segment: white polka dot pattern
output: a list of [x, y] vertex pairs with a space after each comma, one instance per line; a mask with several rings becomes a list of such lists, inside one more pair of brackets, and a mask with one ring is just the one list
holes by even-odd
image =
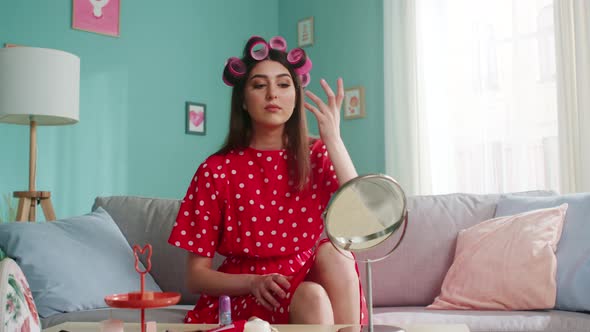
[[[241, 151], [231, 151], [227, 154], [210, 156], [197, 170], [188, 188], [169, 238], [169, 243], [205, 257], [212, 257], [216, 251], [227, 257], [219, 270], [228, 273], [253, 273], [257, 274], [278, 273], [287, 275], [306, 274], [309, 267], [303, 272], [302, 267], [312, 255], [312, 250], [321, 236], [323, 230], [322, 213], [332, 194], [338, 187], [338, 182], [324, 144], [318, 140], [310, 148], [310, 163], [314, 165], [308, 186], [300, 192], [292, 188], [294, 182], [289, 172], [286, 150], [264, 151], [247, 148]], [[199, 310], [188, 312], [194, 322], [215, 321], [216, 298], [203, 296], [197, 306], [203, 313], [207, 307], [206, 320], [198, 316]], [[245, 302], [240, 304], [243, 314], [255, 315], [246, 307], [247, 303], [256, 306], [253, 299], [243, 296], [231, 298]], [[281, 307], [283, 314], [275, 310], [277, 322], [287, 317], [288, 307]]]
[[[311, 249], [300, 253], [283, 257], [279, 259], [273, 258], [253, 260], [246, 257], [227, 257], [218, 270], [227, 273], [253, 273], [258, 274], [273, 273], [279, 273], [290, 277], [291, 288], [286, 290], [287, 294], [286, 299], [278, 299], [280, 306], [270, 311], [265, 309], [251, 294], [240, 296], [234, 296], [230, 297], [232, 312], [232, 320], [244, 320], [254, 316], [261, 318], [273, 324], [288, 324], [291, 296], [299, 284], [305, 280], [307, 275], [315, 263], [315, 254]], [[217, 323], [218, 317], [218, 297], [203, 294], [194, 309], [189, 311], [185, 319], [185, 323]], [[366, 323], [365, 319], [367, 311], [361, 288], [361, 300], [359, 304], [361, 309], [360, 322]], [[325, 239], [320, 242], [318, 246], [330, 245], [328, 241]]]
[[[211, 258], [215, 250], [226, 256], [245, 253], [253, 257], [270, 257], [295, 253], [294, 238], [298, 243], [298, 251], [312, 248], [323, 230], [321, 214], [331, 195], [338, 187], [338, 183], [333, 178], [335, 174], [324, 144], [320, 140], [311, 146], [310, 163], [316, 166], [312, 170], [311, 182], [307, 189], [298, 192], [289, 185], [288, 161], [280, 156], [286, 156], [285, 150], [261, 151], [249, 148], [238, 152], [233, 151], [225, 155], [212, 155], [198, 169], [181, 205], [176, 224], [171, 233], [169, 242], [190, 251]], [[272, 236], [272, 232], [288, 236]], [[273, 183], [266, 183], [270, 177]], [[191, 246], [188, 241], [194, 241]]]

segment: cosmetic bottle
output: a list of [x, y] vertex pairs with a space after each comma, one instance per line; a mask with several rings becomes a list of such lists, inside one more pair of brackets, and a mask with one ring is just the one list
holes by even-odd
[[231, 312], [231, 304], [229, 296], [223, 295], [219, 297], [219, 325], [224, 326], [224, 325], [228, 325], [232, 323]]

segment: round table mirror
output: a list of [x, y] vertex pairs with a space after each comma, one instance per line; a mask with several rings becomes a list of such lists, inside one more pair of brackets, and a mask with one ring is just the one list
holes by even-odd
[[[368, 315], [368, 325], [359, 327], [357, 331], [398, 332], [404, 331], [396, 326], [373, 325], [372, 300], [372, 286], [371, 263], [387, 258], [397, 248], [404, 236], [407, 224], [406, 196], [400, 185], [392, 178], [386, 175], [370, 174], [357, 177], [345, 183], [333, 195], [324, 212], [324, 219], [326, 234], [334, 246], [340, 251], [350, 251], [354, 253], [364, 252], [377, 247], [381, 244], [386, 245], [384, 241], [400, 230], [401, 234], [396, 244], [384, 251], [380, 248], [378, 256], [357, 261], [366, 263], [366, 284]], [[355, 328], [344, 328], [341, 332], [350, 331]]]

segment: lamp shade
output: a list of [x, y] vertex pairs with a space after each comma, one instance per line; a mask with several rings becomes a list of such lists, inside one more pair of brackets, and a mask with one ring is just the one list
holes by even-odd
[[29, 47], [0, 48], [0, 122], [29, 125], [32, 119], [39, 125], [63, 125], [76, 123], [79, 119], [79, 97], [80, 63], [79, 57], [63, 51], [50, 49]]

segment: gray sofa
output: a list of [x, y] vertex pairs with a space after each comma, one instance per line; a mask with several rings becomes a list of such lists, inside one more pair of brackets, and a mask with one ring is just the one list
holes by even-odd
[[[466, 323], [472, 332], [487, 331], [528, 331], [579, 332], [590, 331], [590, 313], [553, 310], [521, 311], [440, 311], [424, 309], [438, 294], [445, 275], [453, 260], [457, 231], [494, 217], [497, 202], [503, 196], [493, 195], [452, 194], [446, 195], [409, 197], [408, 202], [410, 221], [405, 240], [389, 258], [373, 265], [373, 283], [374, 319], [376, 324]], [[93, 210], [100, 206], [110, 214], [128, 241], [130, 245], [150, 243], [153, 247], [151, 275], [163, 291], [176, 291], [182, 294], [181, 303], [177, 306], [146, 311], [146, 319], [161, 322], [181, 322], [186, 312], [195, 303], [197, 296], [188, 292], [184, 285], [186, 251], [167, 244], [167, 239], [179, 206], [178, 200], [121, 196], [96, 198]], [[66, 321], [99, 321], [111, 317], [128, 321], [138, 321], [138, 311], [103, 308], [98, 310], [72, 312], [51, 316], [42, 320], [44, 328]], [[531, 192], [524, 195], [552, 195], [548, 192]], [[215, 256], [214, 263], [219, 264], [224, 257]], [[361, 266], [361, 274], [364, 281], [364, 270]]]

